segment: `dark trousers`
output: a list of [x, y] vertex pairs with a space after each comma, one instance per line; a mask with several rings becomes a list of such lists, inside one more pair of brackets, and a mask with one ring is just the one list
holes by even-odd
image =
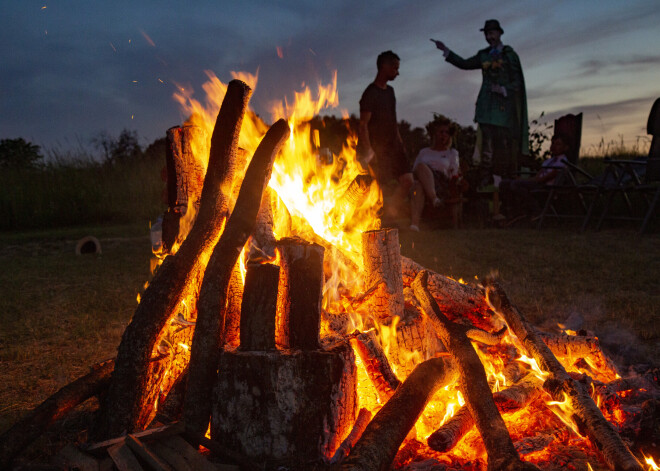
[[517, 160], [513, 154], [512, 140], [509, 128], [488, 124], [479, 124], [482, 135], [481, 164], [485, 172], [488, 172], [490, 176], [494, 174], [502, 177], [509, 178], [513, 177], [517, 169]]
[[500, 182], [499, 191], [504, 214], [508, 217], [515, 217], [521, 215], [533, 216], [541, 210], [539, 203], [534, 196], [533, 191], [544, 187], [544, 184], [533, 180], [517, 180], [505, 179]]

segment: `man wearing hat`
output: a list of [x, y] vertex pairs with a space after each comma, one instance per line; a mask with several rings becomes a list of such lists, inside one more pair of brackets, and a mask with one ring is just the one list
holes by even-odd
[[503, 32], [498, 20], [491, 19], [486, 21], [482, 30], [490, 47], [479, 50], [476, 55], [467, 59], [462, 58], [446, 47], [443, 42], [432, 39], [438, 49], [443, 50], [446, 61], [463, 70], [482, 69], [482, 84], [477, 100], [474, 121], [478, 123], [478, 133], [475, 157], [478, 155], [484, 173], [483, 177], [488, 178], [494, 174], [503, 177], [510, 177], [518, 170], [521, 156], [529, 153], [529, 141], [526, 96], [523, 72], [518, 55], [509, 45], [503, 45], [500, 38]]

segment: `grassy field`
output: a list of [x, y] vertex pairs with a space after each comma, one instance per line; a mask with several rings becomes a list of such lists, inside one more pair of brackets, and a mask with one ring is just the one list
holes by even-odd
[[[122, 333], [136, 307], [136, 297], [149, 277], [150, 244], [147, 223], [122, 226], [102, 226], [43, 232], [0, 234], [0, 287], [0, 431], [4, 430], [22, 415], [65, 384], [87, 372], [90, 365], [114, 356]], [[400, 237], [402, 253], [438, 272], [468, 281], [496, 271], [511, 298], [533, 323], [547, 330], [556, 330], [558, 322], [569, 321], [571, 327], [589, 329], [600, 337], [611, 356], [623, 366], [642, 363], [660, 365], [660, 296], [658, 292], [657, 269], [660, 264], [660, 235], [638, 236], [632, 229], [579, 234], [565, 228], [538, 231], [527, 229], [485, 229], [439, 230], [417, 233], [401, 232]], [[85, 235], [94, 235], [101, 240], [102, 254], [75, 256], [75, 242]]]

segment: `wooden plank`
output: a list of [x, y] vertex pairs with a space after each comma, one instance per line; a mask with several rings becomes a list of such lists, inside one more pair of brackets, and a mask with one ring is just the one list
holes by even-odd
[[129, 434], [126, 438], [126, 443], [136, 455], [140, 457], [147, 465], [155, 471], [173, 471], [171, 467], [166, 464], [163, 460], [153, 453], [137, 438]]
[[63, 461], [66, 467], [72, 469], [77, 469], [81, 471], [99, 471], [99, 463], [95, 458], [81, 451], [73, 444], [69, 444], [60, 450], [57, 457], [59, 461]]
[[191, 466], [184, 456], [173, 449], [159, 442], [151, 442], [146, 445], [153, 453], [160, 457], [176, 471], [195, 471], [195, 468]]
[[135, 456], [131, 451], [125, 442], [121, 442], [109, 447], [107, 451], [112, 460], [119, 471], [143, 471], [142, 467]]
[[[142, 440], [153, 439], [179, 434], [186, 430], [183, 422], [175, 422], [173, 423], [153, 428], [132, 434], [132, 436]], [[125, 436], [114, 438], [91, 444], [85, 447], [85, 451], [91, 453], [101, 452], [111, 446], [124, 442]]]
[[217, 471], [217, 467], [211, 463], [183, 438], [179, 436], [172, 436], [161, 441], [161, 443], [180, 454], [195, 471]]

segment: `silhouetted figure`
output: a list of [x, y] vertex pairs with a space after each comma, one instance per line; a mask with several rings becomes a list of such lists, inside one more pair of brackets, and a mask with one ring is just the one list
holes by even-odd
[[569, 150], [568, 139], [560, 134], [556, 134], [552, 137], [550, 149], [551, 157], [544, 161], [541, 168], [536, 175], [528, 179], [505, 179], [501, 181], [499, 188], [503, 209], [507, 218], [505, 225], [514, 223], [526, 217], [532, 217], [539, 213], [541, 209], [539, 203], [534, 196], [533, 191], [555, 183], [561, 171], [566, 165], [564, 161], [567, 157], [566, 154]]
[[398, 128], [396, 113], [396, 101], [393, 88], [386, 82], [393, 81], [399, 74], [400, 58], [391, 51], [385, 51], [377, 57], [377, 75], [373, 82], [365, 89], [360, 100], [360, 120], [358, 152], [361, 161], [369, 164], [384, 195], [392, 193], [392, 197], [384, 200], [383, 218], [392, 219], [399, 217], [403, 207], [403, 201], [408, 194], [414, 182], [410, 167]]
[[477, 100], [474, 121], [478, 123], [477, 147], [474, 155], [479, 154], [479, 159], [484, 172], [484, 177], [492, 177], [493, 174], [510, 178], [518, 169], [521, 155], [528, 155], [529, 141], [526, 96], [523, 72], [518, 55], [510, 46], [503, 45], [500, 38], [503, 32], [498, 21], [492, 19], [486, 21], [482, 29], [489, 46], [468, 59], [464, 59], [453, 52], [442, 42], [432, 39], [438, 49], [443, 51], [446, 61], [462, 69], [482, 69], [482, 84]]

